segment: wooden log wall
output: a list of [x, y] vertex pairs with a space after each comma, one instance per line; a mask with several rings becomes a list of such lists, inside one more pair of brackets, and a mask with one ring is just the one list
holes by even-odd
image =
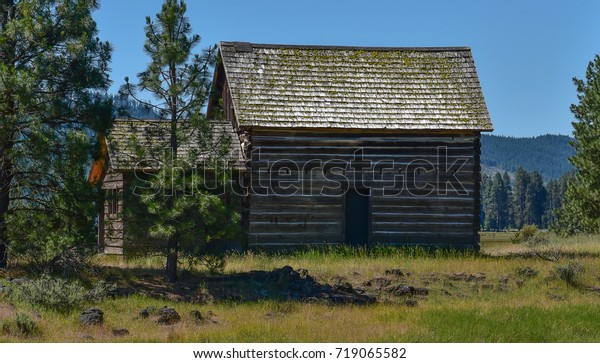
[[[102, 187], [106, 196], [103, 209], [103, 216], [99, 217], [99, 230], [102, 230], [99, 234], [99, 250], [108, 254], [123, 254], [124, 240], [123, 207], [123, 200], [122, 195], [125, 184], [123, 173], [115, 172], [109, 168], [102, 183]], [[111, 203], [117, 204], [111, 206]]]
[[345, 240], [345, 191], [349, 188], [369, 191], [369, 244], [438, 246], [477, 249], [479, 245], [479, 133], [460, 133], [404, 134], [327, 131], [289, 131], [253, 129], [251, 151], [248, 166], [247, 224], [245, 228], [248, 247], [271, 248], [292, 248], [304, 245], [323, 245], [342, 244]]

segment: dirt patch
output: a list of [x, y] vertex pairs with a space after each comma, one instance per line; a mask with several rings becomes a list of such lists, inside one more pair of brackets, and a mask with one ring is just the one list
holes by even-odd
[[16, 312], [14, 307], [10, 305], [4, 303], [0, 303], [0, 320], [5, 319], [12, 319], [16, 317]]

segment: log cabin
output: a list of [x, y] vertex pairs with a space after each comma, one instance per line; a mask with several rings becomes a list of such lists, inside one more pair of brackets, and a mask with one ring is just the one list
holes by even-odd
[[[125, 197], [129, 187], [135, 187], [134, 180], [140, 180], [156, 172], [161, 166], [165, 159], [170, 157], [170, 122], [162, 120], [117, 119], [108, 137], [99, 136], [99, 154], [90, 171], [89, 179], [91, 183], [100, 183], [104, 196], [104, 201], [98, 213], [98, 247], [100, 253], [113, 254], [127, 254], [155, 252], [165, 248], [167, 241], [149, 237], [142, 232], [131, 233], [133, 229], [149, 227], [150, 216], [141, 215], [135, 198]], [[206, 170], [208, 165], [212, 168], [215, 161], [232, 170], [232, 179], [236, 180], [243, 165], [241, 151], [237, 135], [229, 125], [219, 121], [212, 121], [202, 127], [196, 127], [182, 121], [179, 126], [180, 136], [180, 144], [177, 151], [177, 157], [187, 162], [194, 171], [203, 173], [200, 177], [207, 177]], [[230, 191], [236, 192], [236, 187], [221, 192], [228, 202], [235, 208]], [[209, 133], [210, 137], [201, 136], [202, 133]], [[232, 241], [222, 241], [230, 246]], [[200, 225], [198, 237], [202, 237]], [[186, 248], [191, 246], [180, 246]]]
[[[389, 48], [255, 44], [239, 42], [220, 42], [220, 59], [213, 77], [213, 95], [206, 110], [209, 119], [223, 118], [220, 122], [214, 121], [231, 139], [231, 157], [239, 176], [243, 235], [242, 248], [288, 250], [306, 246], [348, 245], [369, 247], [377, 245], [392, 246], [410, 245], [479, 250], [480, 176], [480, 133], [493, 130], [470, 48], [464, 47], [422, 48]], [[91, 172], [107, 192], [119, 194], [135, 168], [133, 159], [111, 147], [158, 126], [155, 122], [118, 121], [105, 144], [103, 164], [97, 162]], [[101, 252], [122, 253], [127, 250], [126, 222], [118, 218], [124, 206], [119, 198], [108, 198], [99, 216], [99, 239]], [[169, 139], [147, 137], [145, 147], [152, 148]], [[180, 152], [187, 153], [196, 147], [191, 143]]]
[[215, 70], [213, 88], [221, 97], [208, 103], [208, 117], [219, 107], [239, 137], [246, 166], [244, 175], [243, 216], [245, 246], [249, 248], [291, 249], [303, 246], [323, 246], [345, 244], [356, 246], [401, 245], [479, 249], [480, 177], [480, 133], [493, 130], [470, 48], [464, 47], [422, 48], [385, 48], [255, 44], [239, 42], [220, 42], [220, 63]]

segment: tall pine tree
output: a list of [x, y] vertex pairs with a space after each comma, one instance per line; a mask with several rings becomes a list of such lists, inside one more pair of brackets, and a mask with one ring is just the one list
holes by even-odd
[[559, 214], [559, 225], [562, 230], [570, 233], [578, 231], [590, 233], [600, 233], [600, 55], [596, 55], [593, 61], [588, 64], [584, 80], [575, 78], [573, 80], [576, 87], [579, 103], [571, 105], [571, 110], [577, 120], [572, 123], [574, 130], [573, 135], [575, 139], [573, 146], [577, 153], [569, 159], [575, 168], [575, 176], [570, 182], [567, 190], [564, 205]]
[[528, 223], [527, 217], [526, 206], [526, 194], [527, 186], [529, 182], [529, 175], [523, 168], [519, 167], [516, 171], [514, 175], [514, 180], [512, 194], [512, 202], [514, 226], [519, 229]]
[[536, 171], [529, 174], [529, 181], [526, 187], [525, 202], [525, 223], [543, 227], [542, 220], [545, 210], [546, 194], [546, 190], [543, 184], [543, 180], [540, 173]]
[[[126, 83], [121, 90], [121, 94], [131, 97], [141, 104], [146, 106], [159, 115], [161, 122], [169, 122], [170, 151], [168, 156], [162, 162], [161, 170], [154, 177], [153, 184], [161, 189], [159, 193], [152, 192], [141, 195], [141, 200], [152, 217], [152, 225], [149, 231], [150, 236], [167, 240], [165, 281], [175, 282], [177, 278], [178, 255], [181, 242], [198, 229], [198, 224], [193, 218], [215, 219], [215, 210], [223, 210], [220, 199], [216, 196], [203, 192], [199, 174], [191, 175], [190, 166], [194, 166], [195, 160], [183, 160], [178, 150], [192, 134], [203, 139], [198, 143], [203, 144], [212, 139], [210, 125], [202, 111], [208, 99], [211, 82], [211, 70], [216, 60], [216, 47], [209, 47], [201, 55], [193, 54], [193, 49], [200, 43], [200, 36], [191, 33], [191, 26], [186, 15], [186, 5], [184, 1], [166, 0], [162, 6], [161, 12], [157, 14], [155, 20], [147, 16], [145, 29], [146, 39], [144, 49], [150, 60], [146, 70], [138, 74], [139, 85], [132, 85], [126, 77]], [[137, 91], [148, 92], [154, 99], [148, 102], [141, 99]]]
[[110, 45], [97, 39], [97, 28], [90, 14], [100, 6], [96, 0], [1, 0], [0, 5], [0, 267], [6, 267], [8, 243], [36, 258], [88, 240], [93, 230], [93, 194], [85, 177], [85, 168], [92, 158], [94, 134], [107, 132], [112, 122], [111, 103], [97, 96], [99, 92], [105, 92], [109, 85], [108, 68], [111, 52]]

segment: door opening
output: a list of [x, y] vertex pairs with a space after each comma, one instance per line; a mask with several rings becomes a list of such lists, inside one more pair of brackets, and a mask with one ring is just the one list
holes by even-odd
[[353, 189], [349, 189], [346, 193], [345, 198], [345, 243], [352, 246], [368, 246], [369, 238], [370, 226], [369, 203], [370, 199], [368, 190], [363, 190], [357, 191]]

